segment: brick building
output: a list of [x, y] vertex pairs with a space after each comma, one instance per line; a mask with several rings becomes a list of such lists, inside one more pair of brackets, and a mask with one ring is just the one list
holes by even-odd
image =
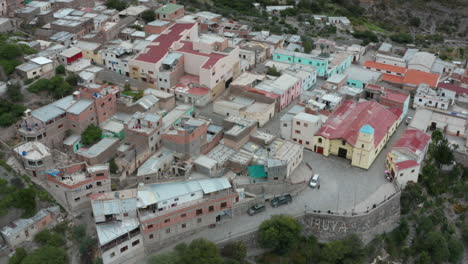
[[91, 196], [93, 213], [95, 220], [99, 243], [99, 250], [104, 263], [124, 263], [128, 259], [142, 253], [146, 250], [150, 251], [163, 241], [194, 230], [216, 224], [224, 218], [231, 218], [233, 213], [232, 207], [238, 198], [238, 194], [233, 191], [230, 182], [225, 178], [217, 178], [179, 182], [145, 185], [141, 183], [136, 189], [123, 190], [116, 192], [98, 194]]

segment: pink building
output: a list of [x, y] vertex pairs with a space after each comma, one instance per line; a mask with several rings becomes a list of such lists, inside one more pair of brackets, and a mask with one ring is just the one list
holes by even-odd
[[301, 79], [288, 74], [284, 74], [279, 77], [273, 80], [266, 80], [262, 82], [255, 87], [256, 89], [265, 91], [271, 93], [278, 94], [279, 107], [278, 112], [285, 108], [294, 100], [300, 96], [301, 92], [301, 86], [302, 84]]
[[149, 45], [134, 59], [129, 61], [130, 69], [130, 76], [135, 79], [139, 79], [149, 83], [162, 90], [168, 91], [175, 86], [183, 75], [190, 75], [197, 76], [199, 83], [192, 84], [196, 87], [206, 88], [211, 90], [211, 97], [213, 98], [221, 94], [233, 79], [233, 78], [239, 74], [239, 48], [227, 49], [228, 45], [226, 39], [215, 35], [198, 35], [198, 28], [197, 24], [191, 23], [177, 23], [169, 28]]

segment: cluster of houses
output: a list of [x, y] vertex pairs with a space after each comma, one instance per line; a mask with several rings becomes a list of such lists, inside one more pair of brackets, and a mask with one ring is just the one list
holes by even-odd
[[[35, 40], [27, 43], [40, 51], [28, 57], [15, 71], [24, 79], [46, 78], [53, 75], [57, 64], [79, 75], [79, 88], [72, 94], [40, 108], [25, 111], [23, 119], [16, 124], [18, 138], [23, 142], [13, 147], [9, 163], [26, 173], [33, 181], [46, 189], [69, 214], [74, 215], [85, 209], [92, 210], [99, 244], [99, 251], [104, 263], [122, 263], [201, 228], [215, 225], [234, 216], [237, 206], [255, 197], [272, 194], [259, 191], [258, 186], [280, 184], [289, 188], [300, 183], [295, 172], [302, 164], [304, 149], [326, 156], [335, 155], [350, 160], [351, 165], [368, 170], [383, 150], [387, 154], [386, 168], [402, 189], [409, 181], [416, 181], [430, 142], [430, 131], [440, 129], [453, 138], [466, 139], [467, 116], [455, 104], [468, 101], [468, 69], [441, 60], [429, 53], [413, 49], [401, 49], [384, 42], [372, 60], [361, 61], [368, 48], [358, 45], [339, 45], [332, 41], [319, 39], [311, 53], [302, 52], [301, 37], [296, 35], [275, 35], [265, 31], [255, 32], [251, 27], [207, 11], [186, 14], [184, 7], [172, 2], [155, 6], [153, 2], [144, 1], [119, 12], [91, 1], [17, 2], [5, 12], [37, 27]], [[33, 236], [29, 229], [48, 215], [54, 219], [57, 209], [43, 210], [30, 220], [17, 222], [2, 229], [2, 235], [12, 248]], [[103, 134], [95, 144], [83, 144], [82, 134], [91, 124], [99, 127]], [[410, 108], [416, 108], [412, 121], [391, 147], [386, 149], [392, 136], [407, 119]], [[347, 18], [313, 16], [317, 20], [349, 26]], [[146, 23], [140, 17], [148, 9], [155, 10], [156, 20]], [[212, 113], [222, 119], [221, 124], [198, 110], [212, 105]], [[262, 128], [270, 122], [279, 122], [279, 130], [265, 132]], [[119, 182], [124, 189], [111, 189], [114, 182]], [[274, 13], [284, 9], [267, 7], [267, 11]], [[118, 172], [111, 176], [111, 162]]]

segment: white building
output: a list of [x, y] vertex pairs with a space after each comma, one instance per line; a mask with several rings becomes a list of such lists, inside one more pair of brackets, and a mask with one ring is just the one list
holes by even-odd
[[404, 132], [393, 146], [387, 156], [386, 166], [389, 171], [391, 176], [397, 181], [401, 188], [404, 188], [409, 181], [417, 182], [420, 169], [422, 162], [423, 162], [428, 149], [429, 144], [431, 140], [431, 136], [417, 129], [406, 129]]
[[431, 72], [434, 63], [436, 59], [435, 55], [427, 52], [416, 52], [409, 61], [408, 64], [408, 69], [421, 70], [419, 71], [427, 72]]
[[439, 109], [443, 110], [447, 110], [450, 105], [454, 104], [456, 95], [456, 92], [449, 90], [440, 88], [438, 89], [431, 89], [428, 85], [424, 84], [420, 84], [416, 92], [413, 102], [413, 108], [422, 107], [427, 107]]
[[322, 118], [318, 115], [314, 115], [306, 113], [299, 113], [293, 118], [292, 127], [292, 140], [297, 143], [302, 145], [308, 149], [313, 150], [313, 138], [315, 134], [320, 128], [322, 124]]
[[99, 51], [103, 60], [104, 67], [109, 70], [116, 72], [121, 75], [129, 76], [128, 56], [125, 56], [132, 53], [132, 50], [120, 46], [118, 47], [113, 47], [105, 49]]
[[291, 140], [292, 128], [292, 123], [293, 119], [296, 115], [305, 111], [305, 107], [299, 105], [295, 105], [286, 113], [281, 117], [280, 122], [280, 136], [282, 139]]

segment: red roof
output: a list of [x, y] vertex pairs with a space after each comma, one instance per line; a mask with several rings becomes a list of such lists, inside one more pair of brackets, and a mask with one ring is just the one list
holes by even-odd
[[431, 136], [419, 130], [413, 129], [406, 129], [394, 145], [393, 148], [405, 148], [418, 155], [417, 151], [418, 152], [420, 152], [424, 150], [429, 143], [431, 139]]
[[[376, 147], [386, 135], [389, 129], [398, 119], [402, 111], [390, 110], [378, 103], [374, 101], [359, 102], [351, 101], [344, 101], [329, 117], [327, 121], [316, 134], [317, 135], [329, 139], [343, 139], [353, 146], [355, 145], [361, 128], [366, 125], [370, 125], [374, 130], [374, 143]], [[398, 116], [393, 112], [399, 113]]]
[[383, 76], [382, 80], [385, 81], [393, 83], [402, 84], [403, 84], [403, 79], [405, 78], [401, 76], [397, 76], [389, 74], [383, 74]]
[[458, 95], [468, 94], [468, 89], [454, 84], [446, 83], [439, 83], [437, 87], [453, 91]]
[[247, 87], [244, 89], [250, 92], [260, 94], [266, 97], [275, 99], [279, 97], [280, 95], [270, 92], [262, 90], [252, 87]]
[[418, 85], [422, 83], [428, 84], [431, 87], [436, 87], [440, 76], [437, 74], [425, 72], [417, 70], [409, 69], [406, 74], [403, 80], [404, 84], [412, 84], [417, 86]]
[[383, 98], [389, 101], [397, 102], [401, 104], [405, 103], [409, 96], [409, 94], [393, 89], [392, 89], [382, 86], [371, 84], [367, 84], [366, 88], [382, 92], [381, 98]]
[[410, 168], [415, 167], [419, 165], [415, 160], [407, 160], [405, 161], [399, 162], [395, 164], [396, 167], [398, 171]]
[[208, 54], [206, 53], [202, 53], [193, 49], [193, 43], [192, 42], [184, 41], [180, 42], [183, 43], [183, 47], [175, 51], [179, 52], [183, 52], [187, 53], [201, 56], [209, 58], [203, 63], [202, 68], [209, 69], [213, 66], [221, 59], [225, 57], [226, 57], [226, 55], [212, 52]]
[[368, 67], [382, 70], [383, 71], [388, 71], [396, 73], [405, 74], [407, 70], [406, 68], [397, 66], [390, 65], [388, 64], [380, 63], [372, 61], [367, 61], [364, 63], [364, 67]]
[[143, 61], [151, 63], [156, 63], [160, 61], [166, 55], [173, 44], [178, 41], [182, 38], [182, 33], [186, 30], [190, 29], [197, 24], [191, 23], [177, 23], [169, 28], [162, 34], [151, 42], [147, 47], [147, 52], [141, 53], [136, 57], [136, 61], [137, 60]]
[[195, 95], [199, 95], [201, 96], [206, 95], [209, 91], [210, 90], [206, 88], [194, 87], [195, 88], [190, 88], [188, 91], [188, 93]]

